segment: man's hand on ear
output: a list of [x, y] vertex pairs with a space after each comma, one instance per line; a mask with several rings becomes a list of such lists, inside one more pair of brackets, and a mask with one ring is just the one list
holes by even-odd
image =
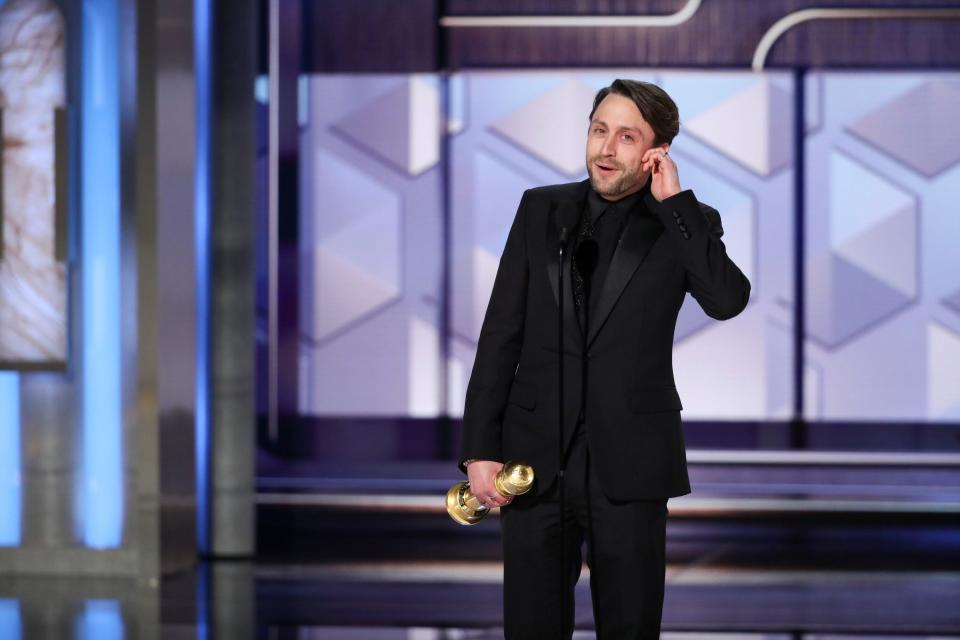
[[642, 171], [650, 172], [651, 188], [651, 193], [659, 202], [676, 194], [681, 191], [677, 167], [664, 147], [653, 147], [646, 151], [642, 157], [641, 166]]

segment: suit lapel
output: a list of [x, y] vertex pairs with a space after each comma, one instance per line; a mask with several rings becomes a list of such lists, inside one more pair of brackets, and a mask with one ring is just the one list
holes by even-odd
[[[592, 321], [586, 347], [589, 347], [601, 329], [630, 279], [663, 231], [662, 223], [648, 210], [649, 206], [645, 198], [643, 206], [636, 206], [631, 210], [620, 240], [613, 254], [596, 308], [596, 316]], [[559, 304], [558, 285], [559, 279], [558, 257], [560, 228], [566, 226], [570, 233], [568, 237], [570, 242], [583, 209], [589, 186], [589, 178], [582, 181], [574, 196], [554, 201], [548, 214], [546, 227], [547, 273], [555, 301]], [[572, 339], [578, 350], [582, 339], [582, 330], [574, 308], [572, 292], [571, 256], [568, 252], [564, 257], [564, 321], [567, 338]]]
[[601, 295], [596, 308], [596, 316], [592, 320], [587, 343], [588, 349], [596, 337], [633, 274], [663, 231], [662, 224], [643, 206], [634, 206], [628, 215], [628, 219], [612, 258], [603, 285]]

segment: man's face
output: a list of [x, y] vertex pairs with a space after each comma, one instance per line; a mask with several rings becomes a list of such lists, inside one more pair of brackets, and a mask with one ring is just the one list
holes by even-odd
[[[606, 199], [616, 201], [640, 190], [646, 183], [650, 173], [641, 170], [641, 158], [646, 151], [653, 147], [654, 132], [631, 99], [611, 92], [601, 102], [595, 111], [589, 128], [586, 149], [586, 163], [592, 187]], [[670, 144], [664, 143], [660, 147], [666, 150]]]

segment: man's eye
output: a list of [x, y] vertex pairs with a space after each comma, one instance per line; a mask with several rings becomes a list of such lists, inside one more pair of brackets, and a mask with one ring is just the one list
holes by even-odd
[[624, 135], [623, 138], [628, 141], [631, 142], [634, 140], [632, 136], [628, 135]]
[[594, 131], [594, 133], [601, 134], [603, 133], [603, 130], [600, 128], [596, 128], [592, 131]]

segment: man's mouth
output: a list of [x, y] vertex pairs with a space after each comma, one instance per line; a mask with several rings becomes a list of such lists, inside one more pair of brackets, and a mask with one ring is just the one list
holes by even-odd
[[602, 175], [607, 175], [617, 171], [618, 169], [614, 166], [601, 163], [595, 163], [595, 165], [600, 171]]

